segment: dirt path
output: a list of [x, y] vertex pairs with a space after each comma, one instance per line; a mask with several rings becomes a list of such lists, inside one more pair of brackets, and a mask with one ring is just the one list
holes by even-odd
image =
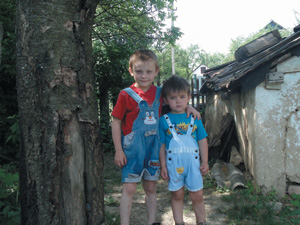
[[[121, 174], [120, 169], [113, 164], [113, 155], [108, 153], [105, 157], [105, 168], [104, 172], [105, 182], [105, 199], [110, 199], [106, 202], [105, 211], [111, 215], [115, 216], [117, 218], [119, 215], [119, 203], [121, 196], [121, 192], [122, 188], [121, 183]], [[204, 189], [204, 195], [207, 218], [207, 222], [211, 225], [224, 225], [228, 224], [226, 221], [226, 215], [221, 212], [226, 212], [229, 207], [226, 202], [224, 202], [220, 199], [223, 194], [215, 192], [216, 186]], [[170, 194], [167, 188], [167, 183], [160, 179], [157, 184], [157, 221], [160, 221], [164, 225], [169, 225], [174, 224], [171, 207], [170, 198]], [[145, 195], [142, 189], [141, 185], [139, 185], [133, 201], [132, 211], [130, 220], [132, 225], [138, 225], [147, 224], [147, 220], [146, 207], [144, 203]], [[189, 199], [188, 194], [184, 202], [184, 220], [189, 225], [195, 224], [195, 217], [192, 208], [190, 199]], [[117, 224], [119, 223], [107, 222], [107, 224]]]

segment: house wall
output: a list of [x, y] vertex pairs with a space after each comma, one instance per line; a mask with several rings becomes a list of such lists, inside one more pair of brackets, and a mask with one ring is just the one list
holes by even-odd
[[284, 72], [284, 83], [280, 85], [280, 90], [268, 90], [264, 88], [264, 83], [260, 84], [255, 91], [255, 119], [253, 125], [255, 132], [254, 139], [252, 140], [254, 147], [254, 158], [255, 164], [254, 175], [255, 181], [267, 191], [275, 188], [280, 195], [286, 194], [287, 183], [291, 182], [300, 183], [300, 113], [299, 115], [300, 103], [299, 99], [300, 93], [300, 57], [293, 57], [277, 66], [277, 72]]
[[240, 151], [248, 172], [252, 175], [256, 183], [263, 188], [265, 192], [275, 189], [281, 197], [286, 193], [286, 187], [289, 182], [300, 183], [300, 115], [299, 111], [300, 107], [300, 57], [293, 57], [278, 65], [277, 72], [284, 72], [284, 83], [275, 86], [279, 90], [270, 90], [265, 88], [265, 81], [252, 90], [246, 93], [240, 94], [232, 94], [226, 99], [222, 98], [221, 94], [212, 93], [207, 96], [206, 121], [206, 127], [209, 139], [215, 136], [220, 130], [222, 117], [228, 113], [234, 116], [235, 123], [238, 136]]
[[205, 119], [205, 128], [208, 135], [208, 140], [210, 147], [212, 147], [220, 145], [220, 140], [213, 145], [210, 144], [214, 137], [218, 135], [218, 134], [222, 128], [222, 126], [221, 122], [224, 116], [228, 113], [229, 113], [231, 106], [231, 102], [222, 98], [221, 94], [209, 93], [206, 97]]
[[231, 100], [232, 104], [231, 113], [234, 117], [238, 138], [239, 145], [240, 149], [240, 154], [241, 154], [248, 173], [249, 173], [253, 176], [255, 171], [254, 166], [255, 166], [254, 161], [254, 145], [253, 147], [254, 133], [253, 124], [255, 116], [255, 110], [254, 112], [255, 104], [255, 91], [252, 90], [247, 93], [243, 94], [235, 94], [231, 96]]

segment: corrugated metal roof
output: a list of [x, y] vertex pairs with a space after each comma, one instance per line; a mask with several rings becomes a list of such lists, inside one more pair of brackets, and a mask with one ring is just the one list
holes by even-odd
[[265, 80], [265, 75], [270, 72], [272, 68], [285, 59], [294, 55], [300, 56], [300, 32], [297, 32], [282, 40], [276, 44], [258, 53], [244, 61], [240, 62], [234, 61], [210, 69], [205, 71], [204, 76], [206, 77], [205, 82], [201, 88], [200, 92], [204, 94], [211, 92], [223, 91], [238, 92], [245, 92], [250, 90]]
[[246, 179], [241, 170], [236, 167], [231, 163], [225, 163], [224, 161], [218, 160], [217, 161], [213, 166], [211, 170], [213, 177], [216, 181], [218, 186], [224, 189], [228, 189], [233, 190], [238, 187], [242, 187], [245, 188], [247, 183]]

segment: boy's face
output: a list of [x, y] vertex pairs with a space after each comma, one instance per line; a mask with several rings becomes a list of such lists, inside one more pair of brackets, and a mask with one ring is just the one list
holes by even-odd
[[145, 92], [149, 89], [154, 80], [154, 79], [157, 75], [159, 71], [160, 70], [156, 69], [155, 63], [153, 60], [143, 61], [139, 60], [134, 63], [132, 68], [129, 68], [129, 71], [131, 75], [134, 79], [136, 83], [135, 84], [136, 87], [144, 91]]
[[167, 96], [163, 98], [164, 102], [170, 107], [171, 111], [171, 113], [178, 114], [185, 113], [185, 111], [191, 96], [189, 95], [188, 95], [187, 91], [181, 90], [183, 91], [171, 91], [171, 92], [167, 94]]

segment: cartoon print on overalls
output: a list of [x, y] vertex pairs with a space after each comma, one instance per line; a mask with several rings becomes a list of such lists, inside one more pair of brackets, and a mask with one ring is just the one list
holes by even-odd
[[[161, 88], [157, 87], [155, 100], [151, 106], [134, 91], [130, 88], [123, 89], [138, 103], [140, 112], [139, 112], [138, 116], [133, 123], [132, 132], [128, 135], [124, 137], [123, 143], [124, 151], [127, 157], [133, 149], [139, 148], [144, 150], [145, 154], [141, 151], [136, 153], [134, 161], [140, 161], [138, 162], [133, 162], [140, 165], [136, 166], [139, 168], [143, 166], [141, 163], [148, 164], [144, 166], [147, 171], [142, 172], [141, 177], [145, 173], [150, 173], [153, 177], [153, 173], [157, 173], [158, 169], [160, 168], [159, 159], [159, 149], [155, 153], [154, 149], [159, 148], [158, 129], [159, 125], [158, 120], [159, 116], [160, 94]], [[126, 147], [128, 147], [129, 151], [126, 151]]]
[[[166, 154], [167, 158], [168, 172], [170, 169], [171, 173], [169, 174], [175, 174], [174, 178], [176, 183], [183, 179], [188, 170], [188, 167], [196, 164], [198, 167], [199, 161], [199, 147], [196, 141], [192, 136], [192, 132], [194, 127], [194, 119], [192, 115], [191, 121], [188, 127], [186, 134], [177, 134], [175, 127], [171, 122], [167, 114], [165, 114], [164, 117], [169, 127], [169, 131], [171, 132], [172, 136]], [[188, 156], [187, 160], [183, 160], [183, 156]]]

